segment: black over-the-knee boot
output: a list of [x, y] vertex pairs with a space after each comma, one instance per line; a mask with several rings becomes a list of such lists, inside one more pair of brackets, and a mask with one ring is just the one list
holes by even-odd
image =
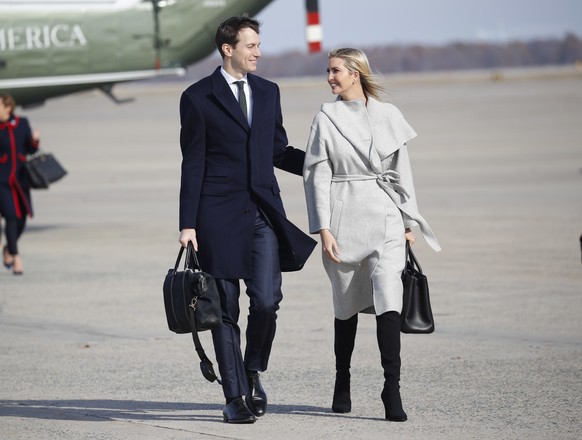
[[332, 410], [337, 413], [346, 413], [351, 411], [350, 380], [350, 367], [351, 359], [354, 348], [358, 319], [357, 314], [346, 320], [340, 320], [336, 318], [334, 321], [334, 349], [336, 360], [336, 378], [332, 406]]
[[388, 312], [376, 317], [377, 323], [377, 336], [381, 357], [381, 363], [384, 370], [385, 383], [381, 396], [385, 409], [385, 419], [392, 421], [407, 421], [407, 416], [403, 409], [399, 390], [400, 370], [401, 363], [400, 356], [400, 327], [401, 323], [400, 316], [396, 311]]

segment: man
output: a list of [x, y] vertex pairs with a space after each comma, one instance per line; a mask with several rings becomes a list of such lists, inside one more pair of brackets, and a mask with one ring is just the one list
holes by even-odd
[[[184, 247], [192, 240], [202, 268], [216, 277], [221, 300], [223, 325], [212, 331], [213, 341], [226, 402], [223, 412], [224, 421], [230, 423], [252, 423], [267, 411], [267, 396], [260, 382], [259, 373], [266, 370], [275, 331], [276, 312], [282, 299], [281, 284], [281, 271], [299, 270], [317, 243], [286, 219], [277, 181], [274, 174], [274, 166], [301, 176], [305, 152], [287, 146], [287, 137], [282, 124], [279, 89], [276, 84], [254, 75], [260, 55], [259, 22], [245, 16], [227, 18], [218, 28], [215, 41], [223, 60], [222, 66], [184, 91], [180, 104], [181, 126], [180, 140], [183, 159], [180, 196], [180, 242]], [[250, 301], [244, 358], [240, 349], [239, 300], [241, 278], [245, 283]]]

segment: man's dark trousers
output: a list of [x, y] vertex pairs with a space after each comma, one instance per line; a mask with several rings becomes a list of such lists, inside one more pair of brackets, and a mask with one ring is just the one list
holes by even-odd
[[240, 286], [238, 279], [216, 279], [221, 301], [223, 325], [219, 328], [212, 330], [213, 341], [225, 397], [248, 395], [249, 391], [245, 370], [258, 371], [266, 371], [276, 327], [276, 315], [282, 296], [281, 286], [282, 280], [279, 264], [278, 243], [275, 234], [261, 213], [257, 209], [252, 254], [252, 277], [244, 280], [250, 301], [250, 307], [246, 333], [247, 339], [244, 360], [240, 348], [240, 329], [238, 325]]

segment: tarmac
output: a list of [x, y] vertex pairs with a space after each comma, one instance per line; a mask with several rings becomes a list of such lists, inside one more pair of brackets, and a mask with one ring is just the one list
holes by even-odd
[[[409, 419], [406, 423], [385, 422], [380, 394], [383, 382], [373, 316], [361, 316], [352, 367], [352, 413], [335, 415], [330, 408], [334, 381], [333, 318], [329, 283], [322, 268], [319, 245], [303, 271], [284, 274], [284, 294], [270, 366], [261, 378], [269, 396], [268, 413], [251, 426], [222, 423], [223, 396], [219, 385], [203, 380], [190, 336], [172, 334], [166, 326], [161, 285], [178, 252], [178, 198], [180, 166], [178, 104], [185, 82], [129, 84], [114, 89], [121, 98], [136, 97], [133, 103], [116, 105], [96, 91], [52, 100], [43, 107], [22, 112], [41, 133], [43, 150], [54, 153], [70, 173], [49, 189], [33, 191], [35, 214], [19, 244], [26, 272], [18, 278], [0, 266], [0, 439], [125, 439], [516, 439], [576, 439], [582, 437], [582, 275], [580, 236], [582, 232], [582, 72], [568, 68], [386, 76], [390, 101], [396, 104], [419, 135], [409, 146], [420, 209], [438, 236], [444, 251], [436, 254], [419, 238], [414, 251], [428, 277], [437, 330], [432, 335], [403, 335], [401, 394]], [[324, 78], [280, 80], [283, 110], [290, 143], [304, 149], [312, 119], [321, 104], [333, 99]], [[307, 222], [301, 178], [282, 172], [278, 174], [289, 218], [306, 231]], [[200, 334], [208, 354], [214, 360], [209, 332]]]

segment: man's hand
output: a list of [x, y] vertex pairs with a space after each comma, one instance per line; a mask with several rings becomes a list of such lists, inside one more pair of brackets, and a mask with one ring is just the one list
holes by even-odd
[[182, 229], [180, 233], [179, 240], [180, 244], [184, 247], [187, 247], [189, 241], [192, 241], [193, 245], [195, 251], [198, 251], [198, 246], [196, 237], [196, 233], [195, 229]]

